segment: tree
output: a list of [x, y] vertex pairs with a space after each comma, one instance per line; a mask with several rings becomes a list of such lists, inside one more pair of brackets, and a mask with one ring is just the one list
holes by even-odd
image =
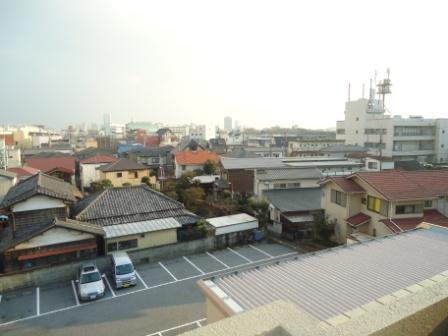
[[252, 198], [251, 198], [248, 203], [249, 209], [253, 211], [259, 222], [260, 227], [264, 227], [268, 224], [269, 218], [269, 204], [265, 201], [263, 200], [259, 201]]
[[211, 175], [215, 174], [217, 169], [217, 165], [214, 161], [210, 160], [208, 160], [204, 163], [203, 170], [206, 175]]
[[196, 169], [192, 172], [196, 175], [194, 176], [201, 176], [205, 174], [204, 171], [205, 170], [200, 169]]
[[112, 188], [113, 186], [112, 182], [110, 181], [112, 180], [107, 179], [103, 179], [100, 183], [103, 188]]
[[143, 178], [142, 176], [141, 183], [145, 184], [149, 186], [151, 186], [150, 179], [150, 177], [146, 176], [144, 176]]
[[314, 240], [321, 240], [326, 242], [330, 242], [330, 238], [334, 233], [334, 229], [335, 225], [334, 221], [330, 221], [328, 215], [324, 215], [323, 213], [319, 212], [314, 214], [313, 236]]
[[132, 184], [128, 182], [126, 182], [121, 185], [124, 187], [132, 186]]
[[108, 179], [105, 179], [99, 182], [91, 182], [90, 187], [90, 191], [92, 192], [96, 192], [104, 189], [107, 188], [113, 187], [113, 186], [112, 182]]
[[182, 200], [187, 208], [193, 210], [197, 207], [197, 206], [205, 197], [205, 193], [203, 189], [199, 187], [192, 187], [185, 189], [182, 193]]

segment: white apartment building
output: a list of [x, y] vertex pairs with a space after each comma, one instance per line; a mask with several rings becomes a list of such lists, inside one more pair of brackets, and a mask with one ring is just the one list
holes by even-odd
[[420, 116], [411, 116], [405, 119], [398, 115], [394, 116], [386, 113], [381, 100], [375, 99], [375, 91], [371, 88], [369, 99], [363, 98], [353, 101], [346, 102], [345, 109], [345, 119], [337, 122], [337, 140], [344, 140], [346, 145], [358, 145], [368, 148], [370, 154], [391, 157], [395, 160], [407, 160], [411, 159], [435, 163], [448, 162], [448, 118], [432, 119], [425, 119]]
[[168, 127], [176, 137], [179, 141], [183, 138], [187, 136], [194, 139], [203, 139], [205, 140], [207, 138], [206, 125], [202, 125], [190, 124], [191, 125], [174, 126], [170, 126]]
[[321, 154], [320, 151], [329, 147], [337, 145], [343, 145], [345, 140], [337, 139], [298, 139], [296, 140], [292, 140], [288, 142], [288, 155], [291, 155], [292, 153], [296, 153], [298, 157], [322, 156], [322, 152]]

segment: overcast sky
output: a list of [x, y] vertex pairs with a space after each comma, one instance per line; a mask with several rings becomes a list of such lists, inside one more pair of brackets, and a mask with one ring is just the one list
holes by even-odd
[[389, 110], [394, 114], [418, 114], [427, 117], [448, 117], [448, 109], [446, 101], [448, 70], [447, 34], [448, 30], [447, 9], [443, 1], [280, 1], [211, 1], [154, 1], [110, 0], [42, 1], [0, 0], [0, 124], [41, 123], [60, 128], [69, 124], [100, 122], [104, 113], [111, 112], [113, 123], [144, 120], [175, 124], [190, 123], [223, 124], [223, 117], [228, 114], [246, 126], [263, 127], [275, 125], [315, 128], [335, 127], [335, 121], [342, 118], [348, 83], [352, 82], [352, 98], [359, 98], [364, 81], [367, 95], [369, 78], [373, 78], [375, 69], [379, 70], [379, 78], [384, 77], [386, 68], [390, 66], [393, 93], [388, 99]]

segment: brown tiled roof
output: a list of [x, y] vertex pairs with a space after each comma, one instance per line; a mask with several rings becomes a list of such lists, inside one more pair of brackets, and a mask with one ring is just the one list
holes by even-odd
[[131, 160], [123, 158], [109, 164], [104, 165], [99, 168], [98, 169], [104, 172], [124, 171], [149, 169], [148, 167]]
[[36, 175], [37, 174], [41, 171], [32, 167], [22, 166], [24, 167], [13, 167], [7, 168], [7, 171], [15, 173], [20, 177]]
[[199, 165], [204, 163], [209, 160], [219, 164], [220, 159], [218, 155], [215, 153], [207, 151], [180, 151], [175, 154], [176, 163], [182, 165]]
[[400, 200], [420, 199], [436, 197], [448, 193], [448, 171], [436, 171], [432, 170], [412, 171], [405, 171], [391, 170], [393, 171], [371, 172], [358, 172], [348, 177], [349, 180], [356, 176], [368, 184], [387, 199], [395, 201]]
[[118, 159], [110, 155], [100, 154], [96, 154], [96, 155], [89, 157], [80, 161], [81, 164], [87, 164], [106, 163], [111, 163], [117, 161]]
[[58, 168], [65, 172], [69, 172], [74, 175], [75, 171], [75, 158], [71, 156], [61, 156], [57, 157], [32, 157], [26, 160], [26, 165], [40, 170], [45, 173], [57, 170]]
[[357, 214], [346, 219], [346, 221], [349, 225], [357, 227], [358, 226], [367, 222], [371, 219], [371, 217], [361, 212]]
[[402, 218], [397, 218], [380, 220], [393, 232], [398, 233], [414, 229], [420, 224], [424, 222], [441, 226], [448, 228], [448, 218], [436, 210], [425, 210], [423, 216], [424, 217]]
[[330, 182], [330, 181], [333, 182], [341, 188], [344, 192], [349, 193], [361, 193], [365, 192], [365, 190], [355, 182], [342, 176], [333, 176], [327, 178], [320, 183], [323, 184]]

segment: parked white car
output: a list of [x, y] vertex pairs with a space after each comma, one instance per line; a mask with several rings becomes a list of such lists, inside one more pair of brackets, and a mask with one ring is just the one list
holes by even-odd
[[76, 281], [79, 299], [82, 301], [93, 300], [105, 296], [105, 287], [103, 279], [104, 275], [101, 274], [95, 264], [85, 264], [80, 267], [78, 275], [78, 279]]
[[116, 289], [123, 288], [130, 286], [135, 286], [137, 283], [136, 273], [132, 262], [126, 252], [114, 252], [112, 255], [112, 274], [114, 281]]

